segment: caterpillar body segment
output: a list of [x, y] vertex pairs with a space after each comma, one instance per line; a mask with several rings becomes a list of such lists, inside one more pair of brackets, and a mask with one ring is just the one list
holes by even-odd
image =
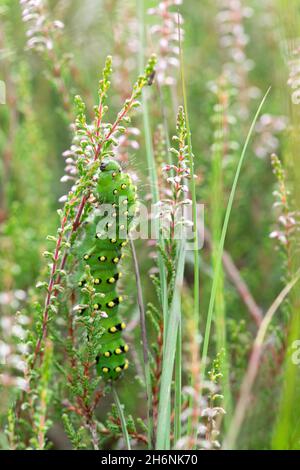
[[136, 196], [136, 189], [129, 175], [121, 170], [121, 166], [111, 158], [107, 158], [101, 163], [96, 194], [98, 206], [92, 213], [84, 229], [83, 236], [77, 248], [77, 254], [80, 258], [80, 273], [77, 279], [77, 283], [80, 290], [80, 305], [88, 304], [88, 293], [81, 292], [85, 282], [85, 266], [89, 266], [93, 281], [95, 292], [93, 310], [90, 308], [81, 313], [92, 315], [102, 315], [101, 324], [105, 331], [101, 337], [101, 350], [96, 359], [98, 373], [105, 378], [112, 380], [117, 379], [128, 367], [128, 360], [126, 356], [128, 346], [121, 335], [126, 326], [125, 322], [119, 316], [119, 306], [123, 300], [117, 289], [118, 281], [122, 277], [121, 262], [124, 248], [128, 242], [128, 234], [133, 222], [137, 207]]

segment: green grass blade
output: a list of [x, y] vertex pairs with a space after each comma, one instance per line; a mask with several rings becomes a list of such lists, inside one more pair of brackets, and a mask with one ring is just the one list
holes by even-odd
[[199, 266], [198, 231], [197, 208], [196, 186], [195, 182], [194, 159], [192, 145], [191, 131], [190, 126], [188, 109], [186, 88], [184, 66], [183, 49], [180, 34], [180, 28], [178, 28], [179, 32], [180, 61], [180, 67], [182, 91], [186, 124], [189, 159], [189, 166], [191, 178], [190, 187], [191, 187], [192, 205], [193, 228], [194, 238], [194, 307], [195, 325], [199, 325], [200, 302], [199, 283]]
[[114, 398], [119, 416], [121, 424], [122, 431], [126, 446], [128, 450], [131, 450], [130, 438], [128, 433], [126, 420], [124, 415], [123, 408], [120, 402], [115, 386], [113, 386], [112, 389]]
[[[151, 131], [147, 99], [144, 90], [142, 96], [143, 116], [146, 151], [147, 163], [151, 187], [152, 203], [154, 204], [159, 201], [159, 193], [155, 159], [154, 158]], [[159, 251], [158, 252], [157, 259], [161, 290], [161, 303], [163, 311], [164, 325], [166, 325], [168, 318], [168, 297], [166, 272], [163, 259]], [[139, 65], [140, 73], [142, 73], [144, 69], [144, 43], [145, 39], [144, 10], [144, 0], [137, 0], [137, 8], [139, 15], [140, 41], [139, 54]], [[159, 221], [155, 219], [152, 220], [152, 224], [156, 224], [154, 227], [159, 239], [159, 245], [163, 248], [164, 243], [159, 229]], [[164, 345], [166, 344], [165, 335], [166, 329], [164, 326]]]
[[145, 378], [148, 409], [148, 448], [151, 449], [155, 444], [153, 420], [152, 388], [151, 379], [151, 370], [149, 358], [149, 351], [147, 335], [146, 326], [145, 309], [144, 305], [140, 274], [138, 262], [134, 243], [132, 239], [130, 239], [130, 242], [133, 259], [136, 278], [137, 285], [138, 305], [139, 303], [140, 319], [141, 331], [143, 350], [144, 370]]
[[166, 449], [169, 447], [166, 443], [166, 430], [170, 428], [169, 422], [170, 414], [169, 415], [171, 392], [171, 388], [175, 357], [179, 324], [180, 324], [181, 308], [181, 289], [183, 281], [185, 258], [185, 244], [182, 240], [178, 245], [178, 253], [176, 267], [176, 272], [175, 287], [167, 324], [166, 333], [166, 341], [164, 350], [159, 401], [158, 420], [157, 433], [156, 448], [160, 450]]
[[[223, 159], [225, 155], [223, 151], [225, 144], [226, 134], [224, 134], [224, 109], [217, 112], [216, 139], [213, 148], [216, 149], [212, 152], [211, 193], [211, 222], [212, 244], [212, 264], [214, 272], [217, 266], [218, 254], [218, 247], [221, 236], [222, 224], [224, 213], [223, 206], [219, 203], [224, 199], [223, 180]], [[226, 334], [226, 308], [224, 292], [224, 275], [223, 266], [221, 263], [219, 277], [216, 289], [215, 314], [216, 342], [217, 352], [222, 352], [221, 367], [222, 378], [221, 381], [222, 393], [224, 397], [224, 407], [226, 410], [226, 414], [223, 419], [225, 428], [226, 429], [232, 413], [232, 401], [229, 377], [229, 369]]]
[[177, 341], [175, 361], [175, 399], [174, 422], [174, 443], [177, 443], [181, 437], [181, 423], [182, 401], [182, 330], [181, 319], [180, 319], [178, 327]]
[[260, 103], [251, 125], [238, 163], [226, 210], [217, 257], [215, 265], [215, 271], [212, 286], [207, 318], [202, 355], [202, 377], [204, 377], [209, 343], [212, 319], [220, 275], [221, 270], [222, 258], [227, 231], [232, 208], [238, 182], [242, 166], [253, 131], [261, 110], [271, 89], [269, 88]]
[[[198, 223], [197, 212], [197, 202], [194, 165], [194, 158], [192, 146], [191, 130], [190, 128], [188, 108], [186, 88], [184, 63], [183, 50], [180, 32], [180, 22], [178, 17], [178, 33], [179, 39], [180, 61], [180, 68], [182, 92], [186, 123], [187, 133], [187, 139], [189, 158], [189, 166], [191, 178], [190, 184], [192, 201], [192, 215], [193, 223], [194, 245], [193, 257], [194, 267], [194, 284], [193, 289], [194, 297], [193, 310], [195, 330], [195, 335], [198, 334], [200, 322], [200, 289], [199, 252], [198, 248], [199, 244]], [[191, 426], [191, 418], [188, 425], [189, 428], [188, 433], [192, 433]], [[193, 397], [191, 397], [189, 406], [193, 409]], [[192, 379], [191, 386], [195, 386]]]
[[[151, 133], [151, 129], [149, 115], [148, 103], [144, 90], [142, 96], [143, 116], [144, 128], [146, 152], [147, 163], [151, 187], [152, 203], [155, 204], [159, 201], [159, 193], [156, 167], [156, 163], [154, 157]], [[140, 73], [143, 73], [144, 67], [144, 37], [145, 33], [144, 18], [144, 0], [137, 0], [137, 6], [139, 14], [140, 39], [139, 58], [139, 65]], [[161, 288], [161, 302], [163, 306], [164, 316], [165, 320], [167, 318], [168, 306], [167, 284], [166, 279], [166, 275], [163, 260], [159, 252], [158, 253], [158, 264], [160, 276]], [[159, 230], [158, 221], [154, 220], [151, 222], [156, 225], [155, 230], [159, 237], [159, 242], [162, 247], [163, 243]]]

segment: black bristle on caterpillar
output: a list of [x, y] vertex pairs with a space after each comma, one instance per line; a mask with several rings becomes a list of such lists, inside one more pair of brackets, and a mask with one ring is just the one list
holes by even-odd
[[[88, 264], [93, 281], [95, 291], [93, 311], [89, 308], [81, 308], [80, 313], [85, 315], [98, 314], [102, 316], [101, 322], [105, 331], [101, 338], [101, 351], [96, 358], [97, 370], [100, 375], [110, 380], [117, 379], [128, 366], [126, 355], [128, 347], [122, 336], [122, 331], [126, 328], [126, 324], [119, 318], [119, 305], [123, 299], [117, 292], [117, 284], [123, 273], [119, 269], [119, 264], [123, 256], [123, 248], [128, 244], [128, 234], [133, 222], [136, 210], [136, 187], [129, 176], [113, 158], [105, 158], [101, 163], [95, 195], [99, 205], [99, 210], [95, 209], [89, 217], [88, 223], [84, 225], [82, 237], [76, 247], [76, 256], [80, 257], [79, 263], [80, 267], [77, 282], [78, 288], [83, 288], [86, 282], [84, 271]], [[81, 291], [79, 301], [79, 307], [88, 304], [88, 294]]]

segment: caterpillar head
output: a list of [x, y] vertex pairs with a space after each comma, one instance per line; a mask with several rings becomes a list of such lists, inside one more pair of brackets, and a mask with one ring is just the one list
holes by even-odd
[[119, 163], [115, 160], [111, 158], [104, 158], [102, 162], [101, 161], [100, 170], [102, 172], [111, 172], [111, 173], [115, 172], [120, 173], [121, 171], [121, 167]]

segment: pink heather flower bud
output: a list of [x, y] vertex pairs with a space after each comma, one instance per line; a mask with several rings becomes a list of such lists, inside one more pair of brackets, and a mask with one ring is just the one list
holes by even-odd
[[74, 179], [72, 178], [68, 175], [65, 175], [61, 177], [60, 181], [62, 182], [66, 182]]
[[[178, 43], [179, 45], [178, 22], [181, 26], [183, 22], [182, 16], [176, 12], [172, 11], [170, 8], [181, 4], [181, 0], [165, 0], [160, 2], [156, 8], [152, 8], [148, 10], [148, 14], [157, 16], [159, 23], [151, 27], [151, 35], [158, 37], [158, 62], [156, 70], [156, 79], [159, 84], [170, 86], [176, 83], [176, 78], [169, 71], [170, 66], [175, 68], [179, 68], [179, 62], [176, 56], [178, 56], [179, 50]], [[183, 38], [183, 32], [181, 27], [180, 32], [181, 38]]]
[[63, 29], [64, 27], [64, 23], [60, 21], [56, 20], [53, 22], [53, 26], [58, 29]]

